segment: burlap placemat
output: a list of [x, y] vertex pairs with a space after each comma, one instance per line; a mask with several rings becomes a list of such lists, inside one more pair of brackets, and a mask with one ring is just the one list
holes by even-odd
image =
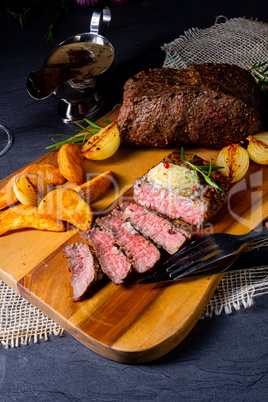
[[[193, 63], [214, 62], [233, 63], [245, 68], [245, 62], [251, 65], [255, 62], [266, 61], [268, 52], [268, 25], [260, 22], [239, 18], [228, 20], [223, 17], [218, 17], [214, 26], [210, 28], [201, 30], [197, 28], [192, 28], [177, 39], [170, 43], [162, 46], [166, 53], [164, 66], [176, 68], [184, 68]], [[48, 339], [48, 335], [63, 335], [63, 329], [52, 320], [6, 285], [4, 282], [0, 281], [0, 342], [7, 348], [22, 345], [27, 345], [30, 340], [36, 342], [40, 339]], [[203, 317], [210, 317], [214, 314], [229, 313], [235, 310], [250, 307], [255, 297], [268, 293], [268, 268], [262, 269], [248, 270], [227, 274], [222, 281], [205, 309]]]
[[0, 338], [1, 344], [7, 348], [22, 345], [26, 345], [32, 340], [35, 344], [41, 339], [47, 340], [50, 335], [63, 335], [63, 329], [57, 324], [38, 309], [19, 295], [2, 281], [0, 281]]
[[206, 29], [191, 28], [181, 36], [170, 43], [163, 45], [162, 49], [166, 52], [166, 57], [164, 63], [164, 67], [181, 68], [185, 68], [192, 64], [198, 64], [207, 62], [218, 63], [226, 63], [238, 65], [242, 68], [247, 68], [245, 63], [250, 64], [267, 61], [268, 49], [268, 24], [243, 18], [235, 18], [229, 20], [222, 16], [217, 17], [215, 25]]

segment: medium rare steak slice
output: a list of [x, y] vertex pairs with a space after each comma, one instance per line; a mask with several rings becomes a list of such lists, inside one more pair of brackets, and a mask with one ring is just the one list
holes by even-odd
[[[134, 200], [139, 204], [156, 211], [173, 219], [182, 219], [186, 222], [200, 227], [204, 222], [208, 220], [218, 212], [227, 200], [228, 195], [229, 183], [228, 179], [216, 170], [212, 170], [210, 177], [214, 180], [221, 189], [221, 191], [216, 191], [214, 187], [206, 183], [203, 177], [199, 174], [197, 179], [194, 170], [187, 163], [183, 161], [179, 152], [175, 151], [163, 159], [164, 160], [151, 169], [142, 177], [137, 179], [134, 183]], [[197, 165], [209, 165], [202, 159], [196, 156], [190, 161]]]
[[91, 230], [82, 234], [83, 239], [84, 238], [92, 244], [96, 250], [97, 255], [103, 272], [116, 284], [121, 284], [131, 271], [132, 267], [130, 262], [123, 252], [119, 248], [115, 240], [110, 234], [105, 231], [98, 228], [95, 228]]
[[105, 230], [110, 231], [115, 238], [117, 242], [122, 249], [125, 253], [130, 259], [135, 270], [140, 273], [144, 273], [154, 267], [154, 266], [161, 256], [159, 251], [152, 242], [145, 238], [137, 232], [129, 222], [124, 222], [119, 218], [111, 214], [109, 215], [97, 220], [96, 223], [101, 226]]
[[85, 243], [75, 243], [65, 247], [64, 252], [64, 256], [69, 259], [68, 264], [69, 269], [72, 273], [71, 278], [71, 283], [73, 290], [73, 296], [74, 300], [80, 300], [91, 286], [95, 282], [103, 278], [104, 275], [100, 268], [94, 249]]
[[119, 217], [126, 222], [130, 222], [138, 231], [155, 242], [157, 244], [163, 248], [170, 254], [175, 254], [184, 243], [186, 239], [191, 237], [191, 233], [185, 229], [176, 227], [167, 219], [153, 212], [142, 206], [135, 203], [125, 202], [112, 211], [113, 214]]
[[118, 118], [117, 123], [121, 136], [122, 143], [127, 146], [144, 147], [178, 147], [183, 145], [190, 144], [216, 149], [220, 149], [229, 144], [239, 142], [249, 135], [262, 131], [262, 127], [260, 119], [260, 96], [256, 82], [249, 72], [235, 65], [206, 63], [190, 66], [184, 69], [158, 68], [142, 71], [128, 80], [124, 87], [123, 101]]

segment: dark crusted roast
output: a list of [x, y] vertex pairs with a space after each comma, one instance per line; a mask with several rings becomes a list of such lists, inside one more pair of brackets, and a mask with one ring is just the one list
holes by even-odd
[[[134, 183], [134, 199], [137, 203], [166, 216], [172, 219], [181, 219], [188, 223], [200, 227], [204, 222], [208, 220], [218, 212], [226, 202], [228, 197], [229, 183], [228, 179], [216, 170], [212, 170], [210, 177], [214, 180], [222, 190], [217, 192], [214, 187], [206, 183], [202, 176], [199, 174], [199, 184], [188, 188], [188, 187], [173, 191], [165, 186], [157, 185], [154, 182], [148, 181], [148, 172], [143, 176], [137, 179]], [[186, 167], [188, 169], [193, 170], [187, 163], [182, 160], [180, 152], [174, 151], [173, 153], [164, 158], [161, 164], [167, 163]], [[196, 156], [190, 161], [197, 165], [208, 165], [208, 162]]]
[[124, 87], [123, 101], [117, 122], [123, 144], [138, 147], [177, 147], [190, 144], [212, 148], [219, 149], [231, 143], [237, 143], [244, 139], [250, 134], [254, 134], [262, 130], [259, 108], [259, 92], [254, 79], [249, 72], [235, 65], [205, 63], [207, 64], [193, 65], [185, 69], [178, 70], [167, 68], [156, 68], [141, 72], [128, 80]]
[[73, 288], [73, 296], [74, 300], [80, 300], [86, 293], [93, 283], [103, 278], [104, 275], [100, 268], [94, 249], [85, 243], [75, 243], [65, 247], [64, 251], [64, 255], [68, 258], [68, 266], [71, 273], [71, 284]]

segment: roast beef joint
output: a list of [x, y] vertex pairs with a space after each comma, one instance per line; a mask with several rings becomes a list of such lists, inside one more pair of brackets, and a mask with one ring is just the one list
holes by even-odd
[[178, 70], [167, 68], [156, 68], [143, 71], [129, 79], [124, 85], [123, 100], [117, 121], [118, 129], [121, 135], [122, 144], [128, 147], [167, 147], [171, 148], [189, 145], [194, 145], [216, 149], [221, 149], [227, 145], [245, 140], [248, 135], [256, 134], [262, 130], [260, 114], [260, 96], [258, 87], [252, 75], [246, 70], [234, 65], [205, 63]]

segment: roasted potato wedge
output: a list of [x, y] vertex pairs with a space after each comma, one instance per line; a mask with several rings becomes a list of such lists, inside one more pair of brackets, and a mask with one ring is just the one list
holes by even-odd
[[113, 181], [113, 172], [110, 170], [108, 170], [103, 173], [84, 183], [79, 187], [76, 189], [88, 204], [91, 204], [99, 200], [110, 187]]
[[69, 143], [71, 144], [66, 144], [61, 147], [58, 153], [58, 158], [57, 156], [58, 161], [59, 169], [62, 175], [69, 181], [76, 184], [81, 185], [83, 182], [84, 173], [83, 170], [83, 156], [81, 152], [81, 147], [77, 144], [73, 144]]
[[120, 134], [117, 127], [117, 123], [115, 122], [110, 124], [102, 129], [96, 134], [89, 138], [85, 143], [82, 148], [82, 153], [85, 158], [92, 160], [103, 160], [108, 158], [112, 156], [118, 149], [120, 145]]
[[37, 174], [43, 178], [48, 185], [60, 185], [66, 182], [66, 178], [62, 175], [58, 167], [55, 165], [51, 163], [43, 163], [39, 164], [33, 164], [26, 167], [23, 171], [23, 173], [33, 173]]
[[86, 230], [90, 228], [93, 222], [93, 213], [91, 208], [81, 196], [75, 191], [71, 189], [57, 188], [46, 195], [39, 205], [38, 209], [38, 213], [53, 217], [54, 219], [66, 221], [72, 224], [81, 230]]
[[19, 229], [30, 228], [49, 231], [65, 231], [65, 226], [62, 221], [56, 220], [52, 217], [45, 216], [38, 213], [38, 208], [34, 206], [27, 206], [19, 204], [19, 205], [13, 207], [8, 209], [0, 214], [0, 236], [10, 231]]
[[[33, 173], [37, 174], [43, 178], [45, 182], [49, 185], [60, 185], [66, 182], [66, 178], [61, 174], [59, 168], [55, 165], [51, 163], [43, 163], [39, 164], [33, 164], [26, 167], [21, 173]], [[0, 191], [0, 210], [1, 210], [19, 201], [14, 191], [14, 182], [17, 175], [14, 175], [8, 182]]]
[[19, 201], [15, 193], [14, 192], [13, 186], [14, 186], [15, 177], [14, 175], [0, 191], [0, 210], [1, 210]]

